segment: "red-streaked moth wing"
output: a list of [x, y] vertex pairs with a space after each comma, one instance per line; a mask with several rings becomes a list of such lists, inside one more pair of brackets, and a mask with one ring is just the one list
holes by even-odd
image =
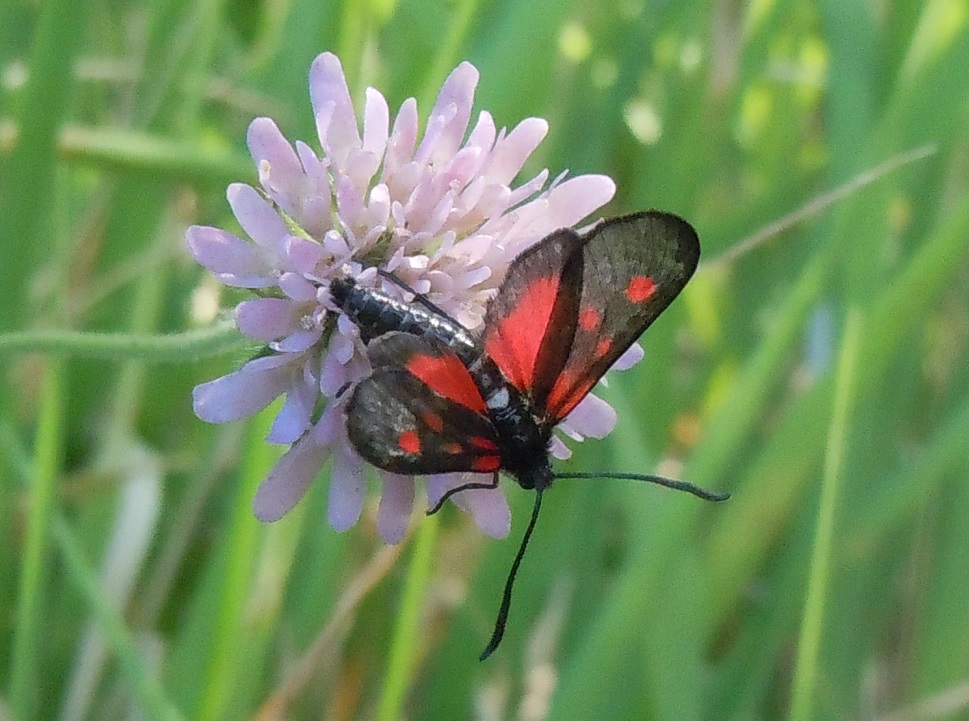
[[492, 472], [498, 470], [500, 463], [495, 429], [486, 414], [485, 404], [467, 368], [454, 353], [423, 338], [405, 333], [393, 332], [380, 337], [369, 345], [368, 354], [374, 369], [372, 374], [358, 383], [351, 392], [346, 411], [348, 436], [362, 457], [376, 467], [399, 474], [416, 475], [456, 472]]
[[575, 332], [583, 271], [583, 239], [571, 229], [560, 229], [547, 236], [518, 256], [510, 265], [497, 294], [490, 303], [485, 316], [482, 340], [485, 350], [510, 382], [527, 396], [533, 398], [544, 398], [549, 392], [568, 356]]
[[561, 365], [547, 395], [537, 399], [545, 417], [557, 422], [571, 412], [605, 373], [683, 289], [697, 266], [700, 250], [697, 234], [687, 222], [674, 215], [657, 211], [645, 211], [604, 221], [583, 236], [584, 269], [574, 337], [566, 359]]

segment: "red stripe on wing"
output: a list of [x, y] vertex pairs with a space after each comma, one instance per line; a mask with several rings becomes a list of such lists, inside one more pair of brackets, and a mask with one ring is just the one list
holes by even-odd
[[546, 408], [555, 419], [560, 420], [569, 414], [587, 394], [591, 391], [598, 379], [587, 377], [577, 376], [573, 373], [566, 371], [561, 374], [556, 381], [548, 397]]
[[406, 369], [438, 394], [477, 413], [486, 414], [486, 407], [483, 399], [466, 367], [456, 355], [449, 354], [440, 356], [434, 356], [426, 354], [416, 354], [407, 361]]
[[528, 390], [534, 385], [535, 363], [550, 320], [559, 290], [559, 277], [542, 277], [532, 281], [518, 300], [514, 310], [499, 321], [489, 333], [485, 343], [486, 351], [504, 373], [510, 382], [521, 390]]

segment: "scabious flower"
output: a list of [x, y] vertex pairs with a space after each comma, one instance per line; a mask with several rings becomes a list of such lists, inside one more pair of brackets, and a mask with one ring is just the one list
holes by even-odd
[[[361, 132], [340, 62], [333, 53], [318, 56], [310, 69], [310, 95], [322, 154], [300, 141], [290, 145], [271, 118], [258, 118], [249, 126], [248, 145], [258, 170], [259, 188], [234, 183], [227, 190], [228, 201], [247, 239], [217, 228], [194, 226], [185, 235], [192, 256], [226, 285], [252, 289], [255, 295], [235, 308], [239, 331], [269, 347], [267, 353], [246, 363], [240, 370], [194, 388], [194, 410], [200, 419], [211, 422], [233, 421], [254, 414], [282, 395], [286, 397], [266, 440], [290, 446], [257, 490], [254, 513], [266, 522], [279, 519], [299, 501], [325, 462], [332, 458], [328, 516], [335, 529], [346, 530], [359, 519], [366, 491], [363, 463], [347, 441], [340, 389], [370, 373], [369, 363], [357, 329], [331, 306], [327, 289], [332, 276], [351, 275], [359, 283], [395, 293], [400, 290], [377, 275], [374, 267], [384, 267], [471, 329], [481, 323], [485, 306], [512, 259], [552, 230], [576, 224], [612, 198], [615, 183], [604, 175], [560, 176], [547, 186], [548, 170], [516, 186], [512, 182], [548, 130], [545, 120], [529, 117], [510, 131], [498, 131], [490, 114], [482, 111], [468, 134], [478, 71], [465, 61], [447, 77], [419, 139], [417, 102], [405, 100], [391, 125], [387, 100], [375, 89], [366, 90]], [[378, 471], [383, 487], [377, 518], [378, 530], [388, 543], [402, 539], [415, 501], [414, 478]], [[501, 489], [464, 491], [451, 497], [487, 533], [501, 538], [509, 531], [510, 514]], [[603, 401], [590, 394], [559, 428], [571, 438], [602, 437], [612, 429], [616, 414]], [[432, 504], [466, 479], [457, 473], [426, 478], [427, 496]], [[552, 451], [567, 458], [568, 448], [556, 438]], [[636, 348], [621, 365], [637, 361]]]

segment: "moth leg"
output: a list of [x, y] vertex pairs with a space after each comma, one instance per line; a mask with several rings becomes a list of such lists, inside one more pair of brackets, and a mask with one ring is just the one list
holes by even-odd
[[480, 482], [471, 482], [452, 488], [445, 492], [435, 505], [426, 511], [426, 515], [430, 516], [439, 512], [443, 506], [445, 502], [457, 493], [469, 490], [488, 489], [494, 489], [498, 487], [498, 473], [494, 472], [492, 481], [488, 483]]
[[377, 267], [377, 273], [383, 277], [407, 292], [413, 295], [415, 302], [421, 305], [434, 314], [449, 321], [454, 324], [461, 326], [458, 322], [442, 309], [431, 301], [408, 285], [408, 284], [391, 272]]

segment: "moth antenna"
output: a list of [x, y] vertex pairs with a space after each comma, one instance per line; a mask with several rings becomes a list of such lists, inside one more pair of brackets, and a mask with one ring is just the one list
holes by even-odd
[[502, 640], [510, 608], [513, 585], [521, 562], [538, 518], [541, 506], [543, 491], [537, 489], [535, 502], [530, 520], [517, 553], [510, 570], [504, 589], [502, 602], [498, 613], [492, 637], [487, 646], [479, 657], [480, 662], [486, 660], [496, 649]]
[[708, 490], [687, 482], [670, 479], [661, 476], [626, 473], [592, 473], [579, 472], [575, 473], [555, 473], [555, 479], [600, 479], [635, 480], [647, 482], [680, 491], [684, 491], [707, 501], [718, 502], [727, 501], [730, 497], [730, 493], [720, 493]]

